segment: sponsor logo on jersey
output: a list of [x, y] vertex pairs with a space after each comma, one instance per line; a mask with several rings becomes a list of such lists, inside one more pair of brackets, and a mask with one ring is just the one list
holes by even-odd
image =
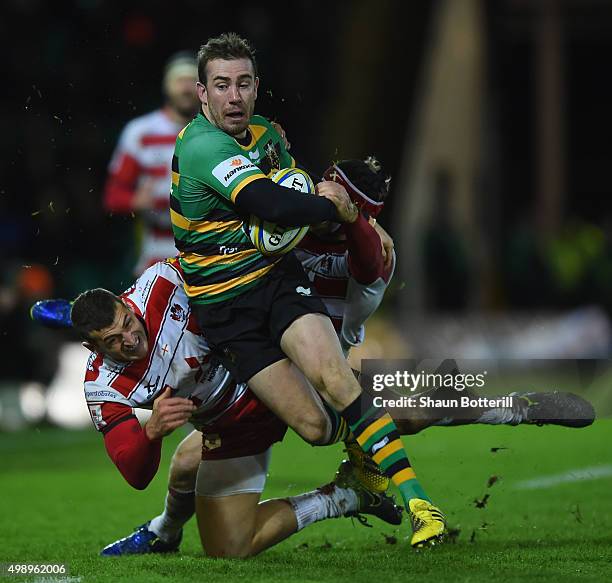
[[187, 315], [183, 307], [180, 304], [176, 303], [171, 306], [170, 312], [170, 317], [177, 322], [181, 322], [185, 320]]
[[258, 160], [260, 156], [258, 147], [254, 152], [248, 152], [249, 158], [254, 161]]
[[221, 162], [213, 169], [212, 173], [223, 186], [228, 187], [236, 177], [246, 172], [258, 169], [250, 160], [243, 156], [239, 156], [234, 158], [229, 158]]
[[100, 404], [88, 405], [91, 417], [94, 424], [98, 430], [101, 430], [107, 423], [103, 420], [102, 407]]
[[143, 299], [147, 296], [154, 281], [153, 279], [148, 279], [145, 284], [142, 288], [140, 286], [138, 289], [139, 294]]
[[297, 286], [299, 287], [296, 287], [296, 292], [301, 295], [306, 296], [310, 296], [311, 294], [312, 293], [310, 288], [305, 288], [301, 286]]
[[228, 247], [224, 245], [220, 245], [218, 251], [217, 255], [227, 255], [235, 253], [239, 251], [239, 247]]
[[86, 400], [107, 399], [123, 401], [125, 399], [121, 395], [117, 395], [116, 391], [104, 390], [98, 390], [94, 391], [85, 391]]
[[389, 439], [386, 435], [382, 440], [374, 444], [371, 449], [372, 454], [374, 454], [381, 449], [386, 446], [389, 442]]

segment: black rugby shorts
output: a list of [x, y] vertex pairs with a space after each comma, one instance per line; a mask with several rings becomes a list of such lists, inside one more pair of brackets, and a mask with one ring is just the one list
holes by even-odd
[[245, 382], [268, 366], [287, 357], [280, 347], [280, 340], [285, 330], [300, 316], [311, 313], [328, 314], [326, 308], [293, 252], [290, 252], [255, 286], [236, 297], [222, 302], [210, 304], [192, 304], [192, 310], [205, 337], [214, 353], [230, 371], [238, 382]]

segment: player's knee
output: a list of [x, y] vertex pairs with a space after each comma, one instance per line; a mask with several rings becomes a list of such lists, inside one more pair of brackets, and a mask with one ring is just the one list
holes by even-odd
[[189, 491], [195, 489], [196, 478], [199, 465], [201, 458], [201, 454], [199, 450], [186, 448], [177, 450], [174, 454], [172, 459], [170, 473], [170, 485], [178, 490]]
[[318, 414], [305, 415], [301, 417], [297, 430], [301, 437], [306, 441], [313, 444], [316, 444], [324, 442], [327, 436], [328, 428], [328, 420], [322, 412]]
[[249, 541], [241, 540], [242, 539], [236, 540], [229, 539], [211, 549], [207, 549], [206, 552], [207, 556], [214, 558], [233, 558], [237, 559], [246, 558], [253, 555], [252, 547]]
[[340, 363], [332, 362], [322, 373], [323, 389], [331, 405], [337, 410], [342, 410], [352, 403], [361, 393], [361, 388], [352, 371], [346, 363]]

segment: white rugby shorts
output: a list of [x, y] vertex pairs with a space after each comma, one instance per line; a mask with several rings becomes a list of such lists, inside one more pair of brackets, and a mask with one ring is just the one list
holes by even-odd
[[248, 456], [216, 460], [202, 460], [199, 465], [196, 482], [196, 496], [220, 497], [248, 493], [261, 493], [265, 485], [271, 454], [271, 448], [268, 448], [265, 452]]

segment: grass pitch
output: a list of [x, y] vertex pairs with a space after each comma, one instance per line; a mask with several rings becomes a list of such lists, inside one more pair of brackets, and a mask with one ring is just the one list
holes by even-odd
[[[610, 453], [612, 421], [605, 419], [582, 431], [551, 427], [487, 427], [433, 428], [404, 441], [423, 484], [447, 515], [455, 535], [446, 545], [416, 553], [408, 545], [410, 527], [406, 521], [398, 530], [372, 519], [375, 528], [366, 528], [345, 518], [313, 525], [256, 558], [241, 561], [204, 559], [194, 521], [187, 525], [180, 555], [112, 559], [96, 556], [104, 545], [131, 532], [132, 528], [159, 513], [165, 493], [168, 462], [181, 432], [166, 439], [160, 473], [144, 493], [130, 489], [105, 454], [101, 437], [93, 430], [74, 432], [46, 429], [0, 436], [0, 562], [61, 562], [69, 564], [70, 574], [65, 578], [38, 577], [39, 581], [89, 582], [106, 581], [308, 582], [458, 581], [462, 582], [521, 581], [612, 581], [612, 461]], [[290, 434], [275, 450], [265, 497], [286, 496], [309, 490], [330, 480], [341, 457], [341, 448], [311, 448]]]

